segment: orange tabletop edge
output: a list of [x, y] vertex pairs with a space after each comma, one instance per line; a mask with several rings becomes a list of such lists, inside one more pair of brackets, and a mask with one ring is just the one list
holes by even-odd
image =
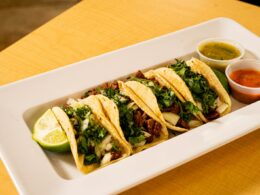
[[[187, 27], [217, 17], [228, 17], [235, 20], [256, 34], [260, 36], [260, 8], [246, 3], [230, 0], [200, 0], [194, 1], [184, 0], [180, 1], [176, 0], [133, 0], [129, 1], [113, 0], [84, 0], [9, 47], [0, 53], [0, 85], [5, 84], [63, 66], [81, 60], [104, 53]], [[124, 194], [248, 194], [260, 194], [260, 141], [260, 129], [252, 133], [188, 163], [122, 193]], [[18, 194], [2, 162], [0, 160], [0, 195], [13, 195]]]

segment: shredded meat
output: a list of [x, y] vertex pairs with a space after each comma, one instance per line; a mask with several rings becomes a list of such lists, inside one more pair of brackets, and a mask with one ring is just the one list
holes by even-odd
[[71, 107], [70, 106], [70, 105], [66, 103], [62, 106], [65, 108]]
[[88, 150], [90, 153], [94, 153], [95, 152], [95, 148], [93, 146], [89, 146], [88, 149]]
[[144, 111], [141, 118], [141, 121], [140, 126], [143, 126], [148, 117], [148, 116]]
[[110, 87], [109, 83], [105, 83], [99, 87], [103, 88], [101, 89], [106, 89]]
[[137, 125], [137, 126], [141, 127], [141, 125], [139, 125], [143, 122], [141, 122], [142, 118], [142, 114], [140, 110], [137, 110], [134, 115], [134, 121]]
[[109, 82], [104, 84], [100, 86], [102, 90], [103, 89], [109, 89], [107, 88], [118, 89], [119, 87], [117, 81], [113, 81], [115, 82], [110, 82], [109, 84]]
[[135, 75], [138, 79], [139, 78], [145, 79], [145, 77], [143, 73], [139, 70]]
[[208, 120], [213, 120], [221, 116], [219, 114], [217, 111], [213, 111], [211, 112], [205, 116]]
[[161, 124], [156, 121], [152, 119], [148, 119], [146, 122], [146, 124], [147, 132], [151, 134], [152, 136], [159, 137], [160, 135], [161, 128]]
[[91, 95], [96, 95], [97, 93], [96, 89], [91, 89], [93, 90], [90, 90], [86, 93], [90, 96]]
[[[119, 89], [119, 87], [117, 81], [113, 81], [115, 82], [106, 83], [100, 86], [101, 89], [106, 89], [111, 88], [115, 90], [115, 89]], [[88, 94], [82, 97], [83, 99], [85, 96], [96, 95], [100, 93], [95, 89], [97, 88], [95, 88], [90, 90], [85, 94]]]
[[112, 153], [111, 151], [112, 158], [111, 156], [111, 160], [114, 160], [120, 158], [122, 155], [123, 154], [119, 151], [113, 151]]
[[153, 131], [153, 135], [157, 136], [155, 137], [160, 137], [160, 132], [162, 127], [160, 123], [156, 122], [155, 123]]
[[151, 143], [153, 140], [153, 136], [148, 136], [150, 137], [146, 137], [146, 143]]
[[155, 120], [151, 119], [148, 119], [146, 122], [146, 126], [148, 130], [148, 131], [153, 129], [155, 124]]
[[178, 126], [188, 129], [190, 128], [187, 122], [180, 118], [177, 123], [177, 127]]
[[163, 109], [163, 112], [171, 112], [177, 114], [179, 114], [180, 110], [180, 108], [177, 104], [173, 104], [173, 105], [167, 108]]
[[141, 127], [145, 125], [144, 124], [146, 120], [148, 117], [148, 115], [144, 112], [142, 110], [138, 109], [135, 113], [134, 118], [134, 120], [137, 125], [137, 126]]
[[[143, 73], [139, 70], [140, 71], [136, 72], [135, 77], [143, 79], [148, 79], [145, 77]], [[154, 78], [151, 78], [147, 80], [149, 80], [153, 81], [155, 84], [160, 85], [158, 81]]]
[[[150, 78], [149, 80], [153, 81], [154, 84], [161, 86], [159, 82], [154, 78]], [[166, 89], [168, 88], [162, 87]]]
[[146, 139], [147, 143], [149, 143], [153, 141], [154, 137], [160, 137], [161, 128], [162, 128], [161, 124], [156, 121], [148, 116], [147, 114], [140, 109], [139, 109], [135, 111], [134, 118], [134, 122], [136, 123], [138, 127], [142, 127], [152, 136], [147, 137]]
[[111, 88], [114, 89], [119, 89], [118, 83], [115, 81], [111, 83]]

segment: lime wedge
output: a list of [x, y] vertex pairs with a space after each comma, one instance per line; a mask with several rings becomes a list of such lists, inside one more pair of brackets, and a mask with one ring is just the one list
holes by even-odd
[[227, 77], [226, 76], [224, 73], [216, 69], [212, 69], [215, 74], [218, 78], [220, 82], [224, 88], [227, 92], [229, 94], [230, 94], [230, 90]]
[[51, 109], [48, 109], [35, 123], [32, 136], [34, 140], [40, 144], [44, 149], [55, 152], [64, 152], [69, 151], [70, 147], [69, 142], [65, 133], [60, 125]]

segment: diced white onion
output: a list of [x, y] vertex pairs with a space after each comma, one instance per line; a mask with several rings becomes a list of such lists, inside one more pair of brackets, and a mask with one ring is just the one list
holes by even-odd
[[106, 153], [102, 159], [101, 161], [101, 165], [102, 165], [106, 164], [110, 162], [112, 157], [111, 153]]
[[72, 98], [70, 98], [67, 100], [67, 104], [71, 106], [72, 108], [76, 109], [81, 107], [85, 105], [81, 102], [83, 101], [78, 101]]
[[121, 102], [125, 102], [127, 99], [124, 97], [123, 96], [119, 96], [120, 103]]
[[100, 144], [95, 146], [95, 152], [98, 157], [99, 157], [104, 154], [107, 148], [110, 147], [110, 146], [106, 146], [110, 144], [111, 146], [112, 149], [112, 146], [110, 142], [111, 142], [112, 137], [113, 136], [109, 135], [107, 136], [106, 136]]
[[174, 113], [169, 112], [165, 112], [163, 113], [162, 113], [165, 120], [173, 125], [176, 125], [180, 117], [180, 116]]
[[81, 128], [82, 132], [83, 131], [88, 128], [89, 123], [89, 119], [87, 117], [83, 122]]
[[145, 131], [141, 131], [143, 132], [145, 137], [150, 137], [151, 135], [151, 134]]
[[107, 135], [101, 143], [100, 146], [101, 151], [104, 151], [106, 149], [106, 145], [111, 142], [111, 140], [112, 136], [110, 135], [108, 135], [108, 137]]
[[108, 151], [110, 151], [112, 148], [112, 144], [110, 143], [109, 142], [106, 146], [105, 150]]
[[202, 104], [200, 102], [196, 102], [197, 106], [199, 109], [200, 110], [202, 111]]
[[99, 146], [97, 145], [95, 148], [95, 153], [100, 159], [101, 155], [101, 151]]
[[148, 81], [148, 86], [154, 86], [154, 84], [151, 80], [149, 83]]
[[136, 102], [132, 102], [127, 105], [128, 108], [133, 108], [131, 109], [135, 110], [139, 107], [134, 103]]
[[223, 103], [219, 106], [218, 107], [216, 110], [219, 114], [223, 113], [228, 107], [229, 106], [225, 103]]
[[188, 124], [190, 128], [194, 128], [199, 126], [203, 124], [201, 121], [197, 120], [190, 120], [188, 123]]
[[92, 140], [91, 139], [90, 144], [93, 148], [95, 145], [96, 145], [94, 141]]
[[76, 100], [72, 98], [69, 98], [67, 101], [68, 106], [69, 105], [73, 105], [72, 104], [76, 103]]
[[137, 110], [138, 108], [138, 107], [135, 103], [132, 107], [133, 110]]
[[219, 96], [216, 100], [217, 101], [217, 105], [218, 107], [222, 105], [224, 103], [220, 100]]
[[145, 145], [146, 141], [145, 140], [141, 142], [135, 144], [134, 147], [139, 147]]
[[102, 142], [102, 145], [104, 145], [108, 144], [111, 140], [112, 136], [111, 135], [107, 135]]
[[220, 99], [219, 96], [214, 102], [212, 106], [210, 107], [213, 109], [217, 108], [218, 107], [223, 103]]

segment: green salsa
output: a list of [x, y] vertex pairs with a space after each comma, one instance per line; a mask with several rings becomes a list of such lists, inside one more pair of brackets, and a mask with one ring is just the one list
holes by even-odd
[[222, 42], [209, 42], [200, 46], [199, 51], [205, 56], [212, 59], [219, 60], [228, 60], [233, 59], [239, 57], [241, 53], [240, 52], [237, 48], [230, 44]]

